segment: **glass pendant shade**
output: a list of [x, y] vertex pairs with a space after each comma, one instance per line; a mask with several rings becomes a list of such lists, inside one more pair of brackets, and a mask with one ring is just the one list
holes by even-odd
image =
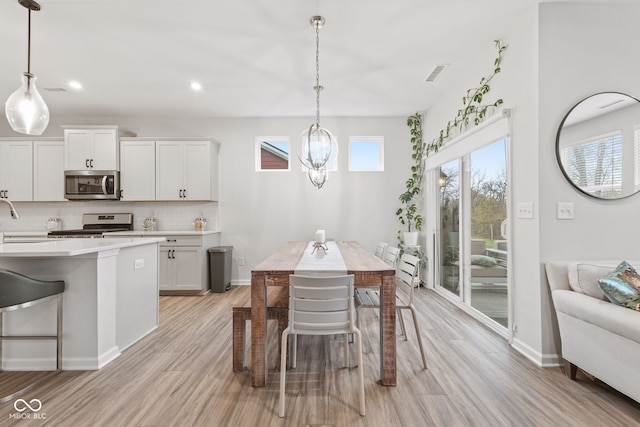
[[299, 159], [305, 168], [318, 170], [329, 165], [331, 161], [337, 159], [338, 149], [337, 140], [330, 131], [316, 125], [312, 124], [309, 129], [302, 132], [300, 139], [298, 154]]
[[323, 167], [317, 170], [312, 168], [308, 169], [308, 175], [309, 179], [313, 185], [320, 189], [328, 179], [328, 171], [326, 167]]
[[36, 81], [37, 77], [32, 74], [25, 72], [22, 77], [22, 84], [7, 100], [5, 106], [6, 117], [12, 129], [17, 132], [30, 135], [41, 135], [48, 125], [49, 119], [49, 110], [46, 104], [36, 88]]

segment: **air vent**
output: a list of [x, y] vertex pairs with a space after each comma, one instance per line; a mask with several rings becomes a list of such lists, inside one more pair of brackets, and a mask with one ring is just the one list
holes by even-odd
[[427, 82], [434, 82], [444, 69], [448, 67], [448, 64], [444, 64], [440, 65], [436, 65], [432, 71], [425, 80]]
[[52, 88], [42, 88], [46, 91], [53, 92], [66, 92], [66, 89], [59, 87], [54, 87]]

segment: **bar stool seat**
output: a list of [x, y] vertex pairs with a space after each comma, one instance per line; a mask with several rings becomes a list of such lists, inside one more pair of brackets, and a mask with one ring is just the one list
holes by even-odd
[[[56, 370], [32, 382], [21, 389], [9, 395], [0, 398], [0, 403], [4, 403], [22, 394], [62, 371], [62, 294], [65, 289], [65, 282], [61, 280], [55, 281], [45, 281], [34, 279], [12, 271], [0, 268], [0, 335], [0, 372], [2, 361], [2, 342], [9, 340], [56, 340]], [[26, 335], [12, 336], [4, 335], [2, 328], [3, 313], [29, 307], [34, 305], [53, 300], [57, 302], [56, 335]]]

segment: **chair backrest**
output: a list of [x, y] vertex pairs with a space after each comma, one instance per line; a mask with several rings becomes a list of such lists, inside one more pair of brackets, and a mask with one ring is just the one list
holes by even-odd
[[414, 294], [414, 280], [417, 275], [420, 261], [418, 257], [404, 253], [400, 258], [396, 266], [396, 291], [402, 302], [409, 304], [413, 304]]
[[386, 249], [387, 249], [388, 245], [387, 243], [383, 242], [379, 242], [376, 247], [374, 254], [377, 258], [382, 259]]
[[316, 335], [324, 335], [350, 333], [355, 326], [354, 285], [354, 275], [334, 276], [314, 276], [290, 275], [289, 328], [291, 334]]
[[390, 266], [394, 268], [395, 268], [398, 258], [400, 251], [400, 249], [396, 247], [388, 246], [386, 250], [382, 259], [382, 260]]

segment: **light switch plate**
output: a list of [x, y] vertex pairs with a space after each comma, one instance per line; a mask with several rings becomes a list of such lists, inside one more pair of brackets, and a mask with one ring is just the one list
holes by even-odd
[[557, 219], [563, 219], [570, 220], [574, 219], [574, 205], [575, 204], [571, 203], [564, 202], [560, 203], [561, 202], [557, 203]]
[[519, 203], [517, 206], [517, 218], [526, 219], [533, 219], [534, 216], [533, 211], [533, 203], [531, 202], [528, 202], [524, 203]]
[[134, 269], [139, 269], [144, 267], [144, 259], [136, 259], [134, 262]]

